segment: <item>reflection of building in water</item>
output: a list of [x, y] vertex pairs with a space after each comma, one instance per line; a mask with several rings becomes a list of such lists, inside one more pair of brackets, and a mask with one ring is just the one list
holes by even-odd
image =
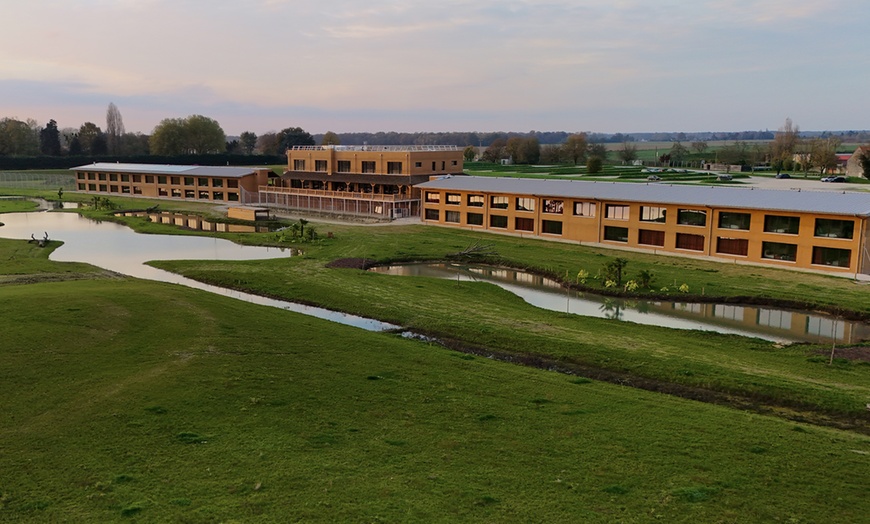
[[212, 232], [237, 232], [241, 233], [252, 232], [269, 232], [268, 227], [262, 226], [232, 224], [210, 221], [200, 216], [182, 214], [170, 212], [151, 213], [145, 212], [124, 212], [123, 216], [133, 216], [147, 218], [152, 222], [177, 226], [189, 229]]

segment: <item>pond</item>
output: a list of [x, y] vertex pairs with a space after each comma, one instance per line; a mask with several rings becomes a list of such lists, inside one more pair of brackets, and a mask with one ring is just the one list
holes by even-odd
[[291, 257], [296, 253], [290, 249], [242, 246], [223, 239], [195, 236], [138, 234], [126, 226], [112, 222], [91, 220], [74, 213], [46, 212], [0, 214], [0, 238], [20, 239], [41, 238], [47, 233], [50, 239], [63, 241], [64, 245], [54, 251], [49, 258], [55, 261], [84, 262], [128, 276], [178, 284], [262, 305], [277, 307], [373, 331], [396, 330], [397, 326], [375, 320], [290, 302], [277, 300], [209, 285], [169, 272], [145, 265], [149, 260], [255, 260]]
[[870, 337], [870, 325], [860, 322], [846, 321], [815, 312], [796, 311], [757, 306], [728, 304], [671, 302], [621, 299], [567, 290], [554, 280], [517, 270], [485, 266], [453, 264], [403, 264], [373, 268], [374, 272], [395, 275], [489, 282], [515, 294], [534, 306], [550, 310], [579, 315], [620, 320], [679, 329], [700, 330], [754, 337], [780, 342], [855, 343]]

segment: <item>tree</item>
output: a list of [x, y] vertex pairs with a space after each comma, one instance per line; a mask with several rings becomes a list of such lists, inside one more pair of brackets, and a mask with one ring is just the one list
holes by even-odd
[[799, 140], [799, 127], [793, 124], [791, 119], [787, 118], [784, 125], [776, 133], [773, 140], [770, 145], [770, 159], [778, 174], [787, 161], [792, 159], [796, 151]]
[[586, 168], [588, 174], [595, 174], [601, 172], [603, 163], [602, 159], [598, 156], [590, 156], [587, 160]]
[[279, 147], [280, 145], [277, 133], [273, 132], [267, 132], [257, 138], [256, 150], [265, 155], [274, 155], [283, 154], [283, 150], [279, 152]]
[[482, 156], [483, 159], [488, 162], [499, 162], [504, 157], [505, 153], [506, 140], [502, 138], [497, 138], [487, 147]]
[[69, 152], [68, 150], [70, 156], [80, 156], [83, 151], [80, 140], [77, 134], [72, 137], [72, 138], [69, 142]]
[[476, 155], [476, 151], [474, 147], [470, 145], [466, 146], [463, 152], [463, 155], [465, 162], [469, 162], [473, 161]]
[[168, 118], [162, 120], [153, 130], [149, 139], [149, 149], [153, 155], [173, 156], [181, 154], [185, 148], [185, 123], [184, 119], [176, 118]]
[[706, 141], [701, 140], [692, 142], [691, 147], [695, 152], [699, 154], [703, 154], [708, 149], [708, 145]]
[[81, 149], [84, 154], [100, 154], [105, 153], [105, 150], [99, 153], [94, 151], [94, 144], [98, 137], [104, 134], [101, 129], [93, 123], [89, 122], [85, 122], [79, 129], [78, 133], [78, 137], [81, 144]]
[[150, 155], [149, 140], [149, 136], [139, 133], [125, 133], [122, 138], [122, 154], [127, 155]]
[[279, 149], [279, 154], [283, 154], [286, 150], [291, 148], [294, 146], [311, 146], [315, 145], [315, 141], [311, 134], [305, 131], [300, 127], [290, 127], [285, 129], [278, 133]]
[[241, 151], [247, 155], [251, 155], [256, 147], [257, 141], [257, 135], [252, 132], [246, 131], [241, 133], [239, 141]]
[[690, 151], [679, 141], [674, 141], [669, 152], [672, 162], [676, 163], [680, 163]]
[[29, 120], [26, 122], [18, 120], [14, 118], [4, 118], [0, 120], [0, 155], [37, 155], [39, 152], [39, 132], [35, 121]]
[[200, 115], [192, 115], [184, 119], [164, 119], [154, 129], [149, 140], [150, 154], [172, 156], [182, 154], [208, 154], [224, 152], [226, 145], [226, 135], [216, 120]]
[[585, 160], [587, 151], [587, 135], [584, 133], [578, 133], [569, 136], [562, 146], [562, 149], [564, 157], [575, 165], [579, 164]]
[[125, 133], [123, 121], [120, 112], [115, 104], [110, 102], [107, 109], [106, 120], [106, 138], [108, 151], [113, 155], [119, 155], [122, 151], [122, 137]]
[[340, 145], [341, 143], [340, 139], [337, 134], [331, 131], [327, 131], [323, 136], [321, 140], [321, 145]]
[[623, 164], [629, 164], [637, 159], [637, 149], [635, 145], [626, 141], [622, 143], [622, 148], [618, 152], [618, 157], [622, 160]]
[[40, 152], [45, 155], [55, 156], [59, 156], [61, 152], [60, 136], [56, 121], [51, 119], [47, 125], [39, 132], [39, 144]]
[[837, 166], [838, 162], [836, 151], [840, 144], [840, 139], [833, 137], [826, 138], [817, 138], [812, 140], [810, 148], [813, 165], [819, 168], [821, 174], [825, 174], [828, 170]]
[[858, 159], [860, 164], [862, 168], [862, 173], [864, 178], [870, 179], [870, 146], [862, 146], [862, 151]]
[[609, 154], [606, 145], [603, 143], [592, 143], [594, 144], [589, 144], [587, 149], [589, 157], [598, 157], [602, 162], [606, 160]]

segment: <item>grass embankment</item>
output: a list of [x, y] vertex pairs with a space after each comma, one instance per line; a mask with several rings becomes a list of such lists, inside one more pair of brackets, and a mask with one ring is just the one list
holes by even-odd
[[[380, 261], [442, 258], [478, 240], [491, 243], [504, 259], [556, 275], [574, 276], [580, 268], [593, 273], [614, 254], [577, 246], [493, 236], [425, 226], [391, 227], [334, 227], [335, 238], [304, 246], [304, 256], [280, 260], [249, 262], [158, 262], [153, 265], [204, 281], [377, 318], [413, 329], [483, 353], [492, 352], [546, 359], [545, 364], [570, 369], [577, 373], [716, 402], [757, 405], [758, 409], [785, 410], [786, 415], [851, 426], [863, 431], [869, 430], [866, 404], [870, 398], [870, 364], [844, 362], [832, 367], [812, 357], [812, 346], [776, 347], [773, 343], [741, 337], [665, 329], [569, 315], [534, 308], [513, 295], [488, 284], [390, 276], [345, 269], [328, 269], [326, 263], [342, 256]], [[668, 285], [686, 283], [691, 289], [711, 295], [767, 297], [798, 300], [810, 296], [867, 311], [867, 290], [847, 280], [789, 272], [618, 252], [629, 260], [628, 275], [645, 268], [653, 271], [657, 281]]]
[[[420, 521], [667, 522], [857, 522], [866, 518], [870, 439], [853, 433], [808, 426], [656, 394], [460, 354], [387, 334], [372, 333], [172, 285], [125, 279], [0, 286], [0, 315], [5, 321], [0, 349], [0, 396], [0, 520], [19, 522], [128, 522], [131, 518], [154, 522]], [[355, 274], [379, 296], [387, 283], [408, 280], [348, 271], [320, 272], [313, 258], [284, 261], [300, 273], [351, 284]], [[495, 293], [490, 287], [420, 281], [422, 302]], [[40, 261], [46, 251], [19, 241], [21, 251], [11, 252], [9, 243], [0, 244], [0, 273], [21, 256]], [[274, 279], [296, 278], [279, 271]], [[266, 266], [243, 268], [257, 273]]]

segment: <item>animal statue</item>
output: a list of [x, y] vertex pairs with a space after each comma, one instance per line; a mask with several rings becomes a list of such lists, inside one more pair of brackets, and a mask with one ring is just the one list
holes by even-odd
[[39, 247], [45, 247], [49, 239], [49, 236], [47, 232], [44, 232], [44, 238], [40, 239], [35, 238], [34, 234], [31, 234], [31, 240], [28, 241], [28, 243], [37, 243]]

